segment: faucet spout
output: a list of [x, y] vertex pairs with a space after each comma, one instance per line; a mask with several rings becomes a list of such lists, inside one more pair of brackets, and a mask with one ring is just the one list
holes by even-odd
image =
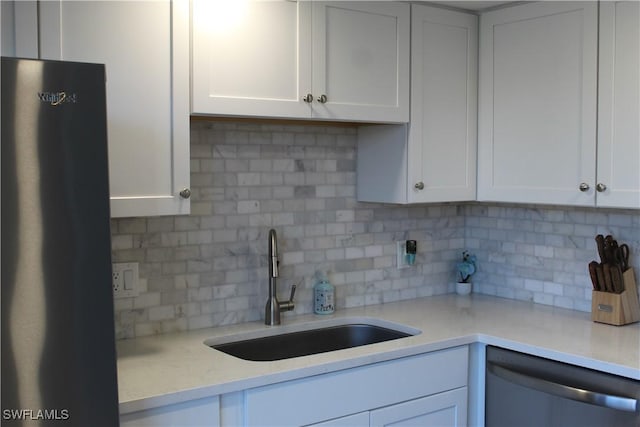
[[294, 309], [294, 304], [293, 300], [296, 288], [295, 284], [292, 288], [290, 300], [282, 302], [278, 301], [277, 294], [276, 280], [279, 276], [279, 265], [277, 245], [277, 235], [275, 229], [269, 231], [268, 251], [269, 273], [269, 294], [265, 309], [265, 325], [279, 325], [281, 322], [281, 311], [289, 311]]
[[276, 230], [272, 229], [269, 232], [269, 268], [270, 278], [277, 278], [279, 275], [278, 261], [277, 238]]

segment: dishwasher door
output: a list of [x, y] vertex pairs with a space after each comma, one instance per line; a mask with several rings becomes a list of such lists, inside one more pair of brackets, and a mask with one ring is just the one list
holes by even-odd
[[490, 346], [487, 346], [485, 422], [485, 427], [574, 427], [592, 426], [597, 427], [640, 427], [640, 381], [630, 379]]

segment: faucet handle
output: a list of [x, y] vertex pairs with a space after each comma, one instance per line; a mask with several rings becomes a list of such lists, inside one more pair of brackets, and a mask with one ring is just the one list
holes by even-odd
[[291, 292], [289, 300], [289, 302], [293, 302], [295, 293], [296, 291], [297, 286], [295, 283], [291, 288]]
[[293, 285], [291, 288], [290, 300], [286, 301], [282, 302], [282, 301], [278, 302], [280, 312], [281, 311], [291, 311], [294, 309], [295, 305], [293, 300], [297, 286], [298, 285]]

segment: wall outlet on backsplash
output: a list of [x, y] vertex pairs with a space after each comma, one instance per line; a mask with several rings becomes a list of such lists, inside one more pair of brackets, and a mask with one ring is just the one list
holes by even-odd
[[416, 240], [407, 240], [405, 241], [397, 241], [396, 244], [397, 248], [396, 253], [396, 261], [397, 269], [403, 269], [408, 268], [415, 265], [416, 249]]
[[139, 278], [139, 268], [138, 263], [114, 263], [112, 266], [112, 285], [114, 298], [135, 297], [139, 295], [139, 288], [138, 284]]

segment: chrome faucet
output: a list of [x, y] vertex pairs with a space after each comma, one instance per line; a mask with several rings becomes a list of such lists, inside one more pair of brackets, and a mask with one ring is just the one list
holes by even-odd
[[275, 229], [269, 231], [268, 253], [269, 271], [269, 295], [265, 309], [265, 325], [279, 325], [281, 322], [281, 311], [290, 311], [294, 309], [294, 304], [293, 300], [296, 289], [296, 285], [292, 286], [289, 300], [282, 302], [278, 301], [277, 297], [276, 280], [279, 276], [279, 266], [277, 246], [277, 235]]

